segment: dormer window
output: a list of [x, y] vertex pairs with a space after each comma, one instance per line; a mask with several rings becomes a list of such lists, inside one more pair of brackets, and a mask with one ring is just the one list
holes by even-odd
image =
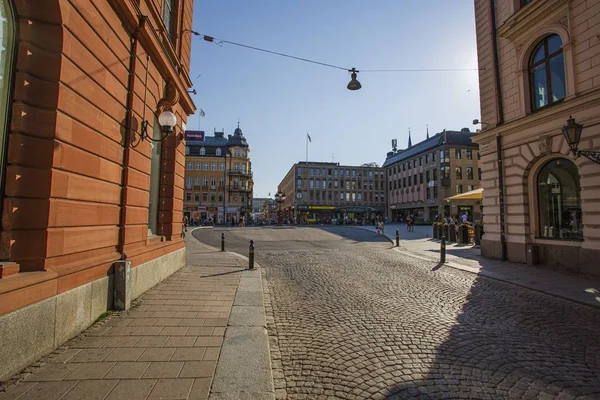
[[206, 150], [203, 146], [201, 149], [200, 147], [200, 151], [199, 154], [202, 155], [206, 155]]
[[216, 150], [216, 154], [217, 156], [221, 156], [222, 155], [222, 151], [221, 148], [217, 148]]

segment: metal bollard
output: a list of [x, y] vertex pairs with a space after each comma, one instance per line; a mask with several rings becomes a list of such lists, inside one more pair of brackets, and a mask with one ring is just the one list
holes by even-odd
[[445, 263], [446, 261], [446, 243], [445, 238], [446, 237], [442, 236], [440, 248], [440, 263]]
[[224, 252], [225, 250], [225, 237], [224, 233], [222, 233], [221, 238], [221, 251]]
[[396, 231], [396, 247], [399, 247], [399, 240], [400, 236], [398, 228]]
[[250, 240], [249, 253], [249, 270], [253, 270], [254, 268], [254, 249], [255, 249], [253, 240]]

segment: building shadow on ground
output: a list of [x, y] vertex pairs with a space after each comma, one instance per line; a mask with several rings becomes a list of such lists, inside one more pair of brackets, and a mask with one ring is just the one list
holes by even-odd
[[[502, 398], [559, 398], [600, 399], [600, 309], [569, 301], [481, 276], [476, 275], [465, 299], [461, 299], [462, 305], [456, 307], [441, 319], [434, 332], [425, 331], [411, 340], [423, 343], [439, 343], [430, 351], [411, 354], [400, 367], [402, 377], [410, 377], [388, 388], [384, 397], [395, 399], [415, 398], [422, 399], [463, 398], [491, 399]], [[443, 264], [439, 263], [430, 271], [443, 274]], [[487, 264], [483, 261], [480, 268], [485, 269]]]

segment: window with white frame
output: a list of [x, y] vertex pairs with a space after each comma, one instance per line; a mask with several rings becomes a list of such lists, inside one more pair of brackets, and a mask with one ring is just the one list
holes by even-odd
[[222, 151], [221, 148], [217, 148], [216, 151], [216, 156], [220, 156], [222, 155]]
[[201, 146], [199, 154], [202, 155], [206, 155], [206, 150], [203, 146], [202, 148]]
[[191, 188], [192, 186], [192, 178], [191, 176], [187, 176], [186, 179], [186, 188]]

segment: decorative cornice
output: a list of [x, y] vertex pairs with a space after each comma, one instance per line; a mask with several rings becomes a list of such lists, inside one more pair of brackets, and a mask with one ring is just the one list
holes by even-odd
[[[556, 16], [572, 0], [538, 0], [532, 2], [515, 13], [510, 17], [498, 28], [497, 32], [498, 36], [503, 37], [513, 42], [521, 42], [528, 32], [536, 29], [541, 22], [553, 16]], [[562, 24], [566, 24], [566, 16], [561, 15], [557, 22]]]
[[[577, 96], [570, 100], [537, 112], [529, 114], [506, 123], [500, 126], [483, 130], [480, 134], [473, 136], [472, 140], [480, 145], [480, 151], [487, 142], [493, 141], [496, 136], [505, 136], [519, 132], [525, 129], [530, 129], [543, 124], [557, 120], [557, 115], [563, 115], [565, 122], [569, 115], [574, 114], [584, 109], [600, 105], [600, 90], [594, 90], [592, 92]], [[600, 120], [594, 119], [579, 121], [586, 126], [600, 122]], [[531, 139], [526, 140], [531, 142]]]

